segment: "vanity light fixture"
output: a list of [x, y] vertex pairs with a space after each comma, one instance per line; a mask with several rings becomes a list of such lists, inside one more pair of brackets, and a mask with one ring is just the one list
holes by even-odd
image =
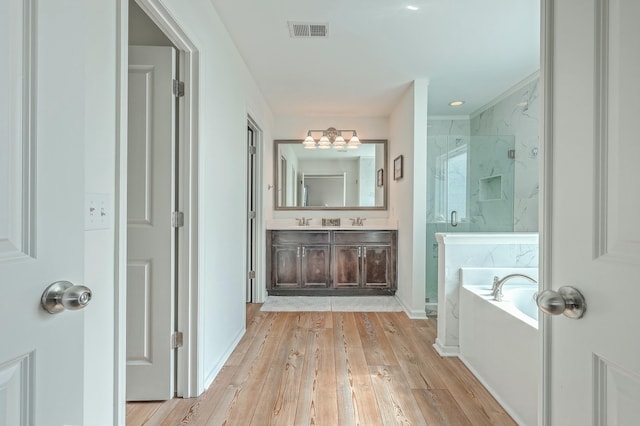
[[409, 5], [405, 7], [407, 8], [407, 9], [412, 11], [416, 11], [419, 10], [419, 7], [413, 6], [414, 5]]
[[455, 101], [451, 101], [448, 105], [453, 107], [457, 107], [462, 105], [466, 102], [461, 100], [457, 100]]
[[[305, 149], [328, 149], [333, 148], [338, 150], [353, 149], [357, 149], [361, 143], [355, 130], [340, 129], [340, 130], [330, 126], [327, 130], [308, 130], [307, 136], [302, 143]], [[347, 143], [342, 134], [342, 132], [351, 132], [352, 136]], [[312, 133], [322, 133], [322, 135], [317, 142], [312, 135]]]

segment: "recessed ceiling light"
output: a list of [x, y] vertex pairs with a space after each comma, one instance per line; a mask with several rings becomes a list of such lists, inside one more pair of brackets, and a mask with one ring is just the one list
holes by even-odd
[[453, 101], [449, 103], [449, 106], [455, 107], [463, 105], [466, 102], [459, 100], [455, 101]]
[[406, 7], [408, 10], [415, 11], [419, 10], [419, 7], [413, 6], [414, 5], [410, 5]]

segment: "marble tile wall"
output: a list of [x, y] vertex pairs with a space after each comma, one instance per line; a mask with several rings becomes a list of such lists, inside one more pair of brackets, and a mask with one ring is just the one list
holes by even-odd
[[469, 177], [468, 182], [469, 200], [467, 206], [471, 232], [510, 232], [514, 230], [514, 161], [508, 158], [508, 151], [514, 148], [514, 136], [472, 136], [469, 151], [470, 164], [468, 168]]
[[483, 110], [472, 115], [470, 121], [470, 132], [471, 136], [482, 135], [509, 135], [515, 137], [515, 146], [516, 154], [515, 161], [514, 206], [514, 232], [536, 232], [538, 228], [539, 138], [540, 105], [539, 100], [539, 77], [532, 77], [518, 88], [502, 98], [495, 104]]

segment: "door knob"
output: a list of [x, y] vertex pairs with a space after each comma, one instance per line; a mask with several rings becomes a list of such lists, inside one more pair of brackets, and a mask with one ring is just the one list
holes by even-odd
[[558, 315], [563, 314], [568, 317], [574, 319], [578, 319], [582, 317], [586, 310], [586, 302], [583, 295], [579, 291], [573, 287], [567, 286], [563, 286], [558, 289], [558, 291], [546, 290], [540, 293], [536, 298], [536, 302], [540, 310], [545, 313], [551, 315]]
[[91, 301], [92, 294], [91, 290], [85, 286], [75, 285], [67, 281], [57, 281], [47, 287], [43, 293], [41, 299], [41, 304], [44, 309], [51, 314], [58, 314], [66, 309], [71, 310], [78, 310], [83, 308]]

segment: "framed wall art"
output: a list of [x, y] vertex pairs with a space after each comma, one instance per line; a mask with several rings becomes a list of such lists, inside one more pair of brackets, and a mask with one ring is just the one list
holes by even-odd
[[403, 156], [401, 155], [394, 159], [394, 180], [398, 180], [402, 178], [403, 176]]

